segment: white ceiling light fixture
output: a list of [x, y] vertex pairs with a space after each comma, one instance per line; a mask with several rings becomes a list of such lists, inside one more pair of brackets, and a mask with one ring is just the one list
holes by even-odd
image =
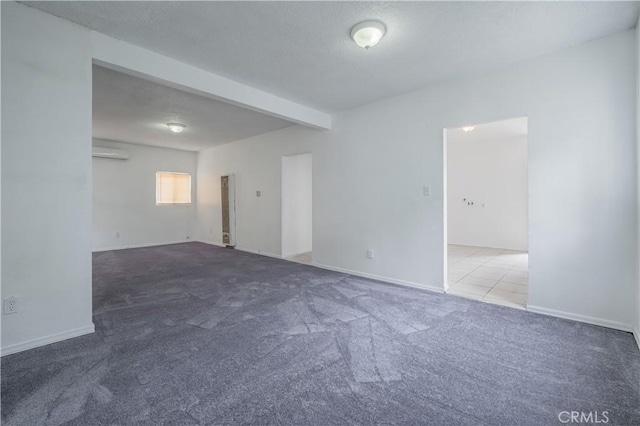
[[464, 132], [470, 132], [474, 130], [475, 128], [475, 126], [466, 126], [462, 127], [462, 129]]
[[386, 27], [382, 22], [376, 21], [365, 21], [354, 26], [351, 31], [351, 37], [358, 46], [368, 49], [376, 45], [386, 33]]
[[186, 127], [186, 125], [179, 123], [171, 122], [173, 123], [167, 123], [168, 128], [173, 132], [175, 133], [179, 133], [183, 132]]

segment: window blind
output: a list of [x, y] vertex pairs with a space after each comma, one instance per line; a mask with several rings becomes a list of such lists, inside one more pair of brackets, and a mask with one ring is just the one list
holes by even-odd
[[186, 173], [162, 172], [156, 172], [156, 204], [159, 205], [186, 204], [191, 204], [191, 175]]

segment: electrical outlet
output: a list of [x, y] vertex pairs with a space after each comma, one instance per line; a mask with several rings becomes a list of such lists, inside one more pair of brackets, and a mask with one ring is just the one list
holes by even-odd
[[121, 238], [120, 237], [120, 232], [116, 232], [115, 237], [117, 239]]
[[18, 312], [17, 298], [15, 297], [8, 297], [3, 299], [3, 315], [13, 314]]
[[368, 249], [367, 252], [367, 258], [369, 259], [373, 259], [374, 257], [374, 253], [373, 249]]

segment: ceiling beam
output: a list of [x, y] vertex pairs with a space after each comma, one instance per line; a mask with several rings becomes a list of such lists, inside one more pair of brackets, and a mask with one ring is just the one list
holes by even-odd
[[91, 35], [93, 62], [98, 65], [156, 82], [191, 93], [217, 100], [317, 129], [331, 129], [331, 114], [308, 107], [243, 84], [154, 52], [113, 38], [97, 32], [93, 31]]

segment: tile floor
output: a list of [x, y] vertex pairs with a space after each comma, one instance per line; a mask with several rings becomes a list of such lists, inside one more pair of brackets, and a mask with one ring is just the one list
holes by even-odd
[[521, 309], [526, 309], [528, 294], [528, 252], [468, 246], [448, 245], [448, 293], [464, 297]]
[[312, 263], [312, 252], [306, 252], [308, 253], [304, 253], [286, 258], [286, 260], [311, 265]]

